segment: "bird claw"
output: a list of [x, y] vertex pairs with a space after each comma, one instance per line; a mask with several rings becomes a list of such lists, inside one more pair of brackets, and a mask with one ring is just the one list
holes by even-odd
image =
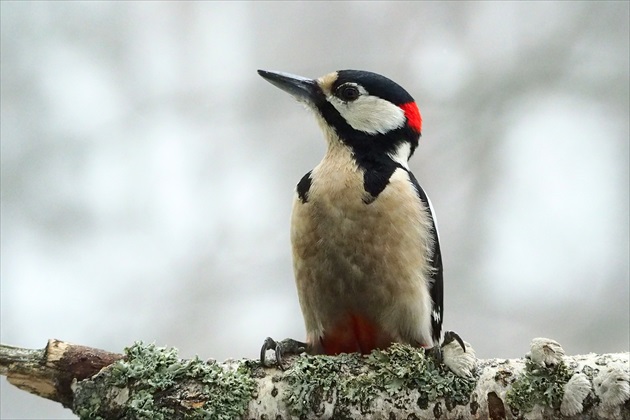
[[[466, 344], [457, 333], [450, 331], [444, 332], [444, 338], [441, 344], [425, 350], [426, 355], [434, 359], [437, 364], [443, 365], [460, 377], [471, 377], [476, 362], [475, 353], [471, 346]], [[453, 348], [453, 341], [457, 343]]]
[[284, 370], [282, 363], [283, 357], [286, 355], [297, 355], [305, 352], [307, 348], [307, 344], [290, 338], [280, 341], [276, 341], [270, 337], [267, 337], [262, 345], [260, 353], [260, 362], [264, 367], [266, 364], [266, 354], [267, 350], [274, 350], [275, 354], [275, 360], [278, 367], [282, 370]]
[[456, 340], [459, 345], [460, 345], [464, 353], [466, 352], [466, 348], [465, 344], [463, 340], [458, 334], [453, 331], [446, 331], [444, 334], [444, 339], [440, 347], [444, 347], [449, 344]]
[[448, 345], [455, 341], [459, 344], [464, 353], [466, 352], [466, 347], [463, 340], [458, 334], [453, 331], [446, 331], [444, 334], [444, 338], [441, 344], [425, 350], [425, 354], [435, 359], [438, 364], [443, 364], [443, 348]]
[[476, 366], [475, 350], [469, 344], [464, 342], [458, 334], [452, 331], [447, 331], [444, 335], [444, 339], [437, 351], [441, 357], [437, 360], [458, 376], [468, 378], [472, 377]]

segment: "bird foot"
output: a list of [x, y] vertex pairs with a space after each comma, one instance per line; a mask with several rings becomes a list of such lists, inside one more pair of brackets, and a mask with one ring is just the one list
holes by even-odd
[[275, 354], [275, 360], [278, 367], [282, 370], [284, 370], [282, 363], [283, 357], [287, 355], [298, 355], [305, 352], [307, 349], [307, 344], [290, 338], [280, 341], [276, 341], [270, 337], [267, 337], [262, 346], [260, 353], [260, 360], [262, 365], [266, 367], [266, 352], [269, 350], [274, 350]]
[[444, 338], [442, 343], [440, 347], [443, 348], [448, 345], [456, 341], [458, 345], [459, 344], [463, 352], [466, 352], [466, 346], [464, 341], [463, 340], [456, 332], [452, 331], [446, 331], [444, 334]]
[[443, 364], [449, 368], [452, 372], [461, 377], [471, 377], [476, 364], [475, 350], [469, 344], [462, 340], [458, 334], [452, 331], [447, 331], [444, 335], [444, 339], [441, 345], [432, 348], [427, 350], [427, 354], [435, 359], [438, 363]]

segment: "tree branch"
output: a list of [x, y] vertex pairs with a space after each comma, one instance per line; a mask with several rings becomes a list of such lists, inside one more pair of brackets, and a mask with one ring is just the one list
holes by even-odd
[[66, 407], [72, 407], [73, 393], [70, 387], [74, 380], [80, 381], [93, 376], [103, 368], [121, 359], [123, 355], [83, 346], [75, 345], [57, 340], [51, 338], [45, 348], [36, 350], [18, 348], [0, 344], [0, 374], [7, 377], [8, 382], [19, 388], [36, 395], [61, 403]]
[[126, 356], [53, 340], [43, 350], [30, 350], [0, 345], [0, 374], [6, 375], [9, 382], [31, 393], [60, 402], [82, 418], [153, 418], [157, 419], [200, 418], [222, 419], [245, 418], [367, 418], [380, 419], [403, 418], [488, 418], [492, 419], [572, 417], [630, 419], [630, 402], [629, 353], [575, 356], [566, 356], [558, 343], [547, 339], [535, 339], [528, 357], [521, 359], [498, 359], [478, 360], [472, 377], [460, 377], [417, 349], [396, 344], [384, 351], [375, 351], [371, 355], [299, 356], [288, 360], [288, 369], [283, 371], [249, 360], [218, 362], [179, 359], [176, 350], [137, 343], [124, 351]]

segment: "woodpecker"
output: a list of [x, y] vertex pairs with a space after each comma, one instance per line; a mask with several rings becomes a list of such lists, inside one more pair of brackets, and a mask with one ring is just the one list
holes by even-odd
[[[418, 106], [410, 94], [395, 82], [381, 75], [367, 71], [341, 70], [314, 79], [278, 72], [259, 70], [258, 74], [275, 86], [289, 93], [313, 111], [326, 139], [327, 150], [321, 162], [297, 182], [291, 218], [291, 238], [295, 279], [307, 335], [305, 343], [290, 339], [278, 342], [268, 337], [260, 353], [264, 364], [267, 349], [274, 349], [280, 367], [282, 354], [305, 351], [311, 354], [368, 353], [375, 349], [383, 349], [396, 342], [427, 348], [439, 347], [443, 317], [443, 266], [435, 214], [429, 198], [409, 168], [408, 161], [418, 146], [422, 127], [422, 119]], [[449, 332], [450, 341], [456, 340], [466, 352], [462, 340]]]

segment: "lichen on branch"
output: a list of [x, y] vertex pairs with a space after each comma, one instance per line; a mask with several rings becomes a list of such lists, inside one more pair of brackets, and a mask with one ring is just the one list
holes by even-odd
[[251, 418], [314, 419], [467, 418], [528, 419], [561, 417], [630, 419], [630, 354], [626, 352], [601, 355], [566, 356], [561, 346], [551, 339], [534, 339], [530, 353], [524, 359], [494, 359], [476, 360], [476, 367], [461, 377], [420, 349], [398, 344], [366, 355], [313, 356], [303, 355], [287, 359], [285, 371], [252, 360], [204, 361], [197, 357], [188, 360], [180, 359], [176, 350], [137, 342], [120, 355], [52, 339], [43, 350], [29, 350], [0, 345], [0, 374], [6, 375], [10, 382], [31, 393], [60, 402], [84, 419], [218, 419]]
[[[458, 405], [467, 405], [470, 401], [470, 395], [476, 384], [476, 378], [460, 378], [432, 358], [426, 357], [423, 350], [400, 344], [395, 344], [386, 350], [377, 350], [367, 356], [361, 356], [357, 354], [343, 354], [339, 356], [306, 356], [297, 358], [290, 369], [286, 371], [285, 377], [288, 386], [285, 400], [293, 415], [299, 417], [306, 416], [310, 413], [323, 415], [326, 411], [326, 402], [331, 403], [333, 417], [348, 415], [355, 407], [363, 416], [374, 412], [377, 398], [384, 396], [395, 407], [404, 407], [417, 406], [421, 409], [425, 410], [438, 399], [444, 399], [447, 411]], [[413, 399], [406, 391], [411, 389], [417, 392]]]
[[[76, 387], [74, 407], [74, 412], [82, 418], [99, 419], [111, 418], [113, 412], [121, 418], [132, 419], [178, 419], [176, 418], [229, 420], [239, 417], [246, 409], [255, 388], [255, 383], [245, 363], [232, 367], [219, 364], [215, 361], [203, 361], [197, 357], [187, 360], [179, 359], [177, 350], [173, 348], [161, 348], [151, 344], [145, 345], [141, 342], [137, 342], [132, 346], [125, 349], [125, 359], [115, 363], [89, 381]], [[100, 397], [107, 394], [106, 400]]]

